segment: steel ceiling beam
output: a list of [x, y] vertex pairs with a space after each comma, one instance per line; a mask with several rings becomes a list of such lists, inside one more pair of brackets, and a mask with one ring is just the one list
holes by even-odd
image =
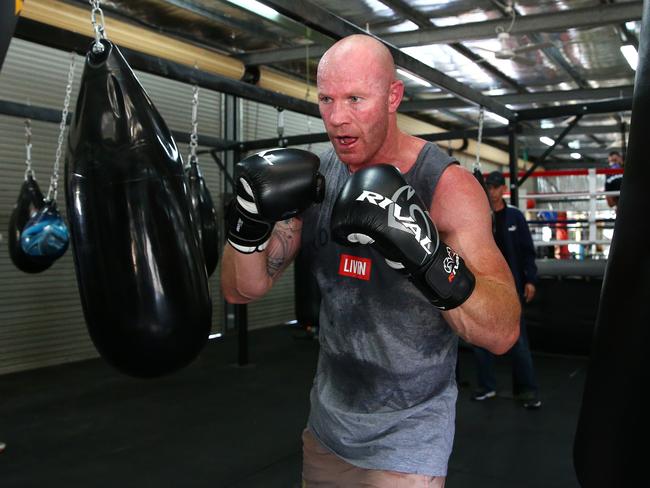
[[[612, 151], [616, 150], [620, 152], [622, 148], [619, 146], [612, 146], [610, 147], [601, 148], [595, 147], [582, 147], [578, 149], [573, 149], [559, 148], [554, 151], [554, 155], [557, 156], [569, 157], [571, 153], [579, 153], [584, 156], [598, 156], [605, 157]], [[548, 146], [541, 147], [537, 146], [533, 146], [533, 147], [522, 144], [523, 147], [527, 147], [529, 151], [541, 151], [547, 148]]]
[[[278, 146], [291, 146], [318, 143], [330, 141], [327, 133], [314, 133], [280, 138], [276, 137], [272, 138], [247, 141], [239, 142], [235, 144], [242, 152], [268, 148]], [[470, 130], [452, 130], [443, 132], [428, 134], [419, 134], [416, 136], [428, 141], [443, 141], [461, 139], [476, 139], [478, 135], [478, 129]], [[508, 126], [501, 127], [488, 127], [484, 128], [482, 134], [483, 138], [499, 137], [508, 135]], [[0, 102], [0, 110], [2, 106]]]
[[562, 142], [567, 135], [578, 123], [583, 116], [584, 115], [576, 115], [573, 119], [562, 131], [553, 142], [551, 146], [546, 148], [544, 152], [525, 173], [522, 177], [517, 179], [516, 183], [517, 187], [521, 186], [532, 174], [538, 166], [540, 166], [547, 158]]
[[[643, 1], [632, 1], [628, 2], [548, 13], [520, 16], [510, 32], [514, 34], [529, 34], [537, 32], [551, 32], [577, 28], [593, 27], [603, 25], [623, 23], [628, 21], [641, 19]], [[385, 41], [399, 47], [433, 44], [446, 44], [486, 38], [494, 38], [497, 27], [508, 28], [509, 18], [478, 22], [466, 23], [445, 27], [434, 27], [401, 33], [387, 34], [381, 38]], [[249, 54], [241, 58], [250, 60], [251, 64], [269, 64], [286, 61], [304, 59], [304, 47], [283, 49]], [[310, 51], [314, 57], [321, 56], [328, 47], [322, 46], [311, 46]], [[273, 6], [273, 0], [269, 0], [266, 4]]]
[[548, 170], [557, 169], [572, 169], [607, 168], [608, 166], [607, 161], [597, 162], [591, 162], [579, 160], [572, 160], [561, 161], [557, 161], [545, 162], [544, 168]]
[[[429, 66], [403, 52], [398, 48], [382, 39], [373, 36], [384, 44], [390, 51], [397, 65], [455, 95], [475, 105], [483, 106], [488, 110], [510, 120], [514, 120], [516, 114], [508, 108], [440, 71]], [[275, 9], [283, 15], [303, 23], [311, 28], [336, 39], [355, 34], [368, 34], [365, 30], [333, 14], [319, 6], [306, 0], [263, 0], [263, 3]]]
[[531, 120], [537, 120], [551, 118], [563, 117], [582, 114], [595, 114], [619, 112], [631, 110], [632, 106], [632, 98], [628, 97], [619, 99], [607, 101], [553, 107], [521, 110], [517, 112], [518, 121]]
[[[562, 101], [600, 100], [631, 97], [634, 89], [633, 85], [625, 85], [627, 86], [590, 89], [562, 90], [493, 96], [492, 98], [504, 104], [513, 104], [544, 103]], [[453, 98], [439, 98], [441, 99], [419, 100], [402, 102], [400, 106], [400, 111], [405, 113], [441, 109], [449, 109], [467, 107], [467, 104], [460, 100]]]
[[[643, 2], [638, 0], [629, 2], [580, 8], [548, 13], [527, 15], [518, 17], [510, 31], [511, 34], [527, 34], [537, 32], [551, 32], [579, 28], [592, 27], [641, 19]], [[423, 29], [386, 35], [385, 40], [398, 46], [413, 46], [442, 43], [459, 42], [475, 39], [494, 38], [497, 28], [508, 29], [511, 19], [497, 19], [487, 21], [466, 23], [440, 28]]]
[[[561, 50], [554, 46], [541, 48], [540, 51], [544, 53], [548, 59], [570, 76], [573, 81], [577, 84], [579, 88], [589, 88], [590, 86], [586, 81], [568, 61], [561, 51]], [[499, 10], [504, 17], [510, 18], [510, 14], [503, 5], [496, 0], [492, 0], [492, 4]], [[542, 43], [546, 41], [542, 36], [536, 33], [527, 33], [528, 36], [532, 43]], [[522, 14], [513, 6], [516, 15], [521, 18]]]
[[[526, 89], [515, 80], [501, 71], [495, 66], [488, 62], [488, 60], [471, 50], [461, 43], [451, 43], [450, 47], [476, 64], [484, 71], [501, 82], [521, 93], [526, 92]], [[409, 20], [421, 28], [431, 28], [432, 24], [429, 17], [407, 3], [403, 0], [382, 0], [382, 3], [389, 7], [400, 15], [405, 19]]]
[[[5, 115], [9, 116], [59, 124], [62, 116], [61, 110], [29, 105], [10, 101], [0, 100], [0, 115]], [[235, 141], [229, 141], [216, 137], [198, 134], [198, 138], [199, 146], [225, 149], [235, 145]], [[171, 130], [173, 136], [176, 142], [186, 143], [190, 143], [190, 132]], [[66, 124], [70, 124], [73, 116], [73, 112], [69, 112], [66, 120]]]
[[[603, 134], [618, 134], [620, 131], [620, 125], [616, 124], [612, 124], [610, 125], [584, 126], [578, 126], [572, 130], [572, 135], [578, 135]], [[526, 137], [528, 136], [535, 137], [547, 136], [553, 138], [561, 131], [562, 127], [557, 127], [553, 128], [523, 128], [520, 135]]]

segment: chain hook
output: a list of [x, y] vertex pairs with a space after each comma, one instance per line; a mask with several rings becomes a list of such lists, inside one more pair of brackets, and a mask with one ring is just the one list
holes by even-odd
[[59, 129], [59, 133], [54, 163], [53, 172], [50, 178], [50, 184], [46, 198], [46, 201], [56, 201], [58, 192], [58, 184], [60, 163], [68, 114], [74, 77], [76, 62], [75, 52], [71, 52], [71, 60], [69, 69], [62, 114]]
[[32, 136], [31, 121], [28, 117], [24, 122], [25, 128], [25, 133], [26, 141], [25, 143], [26, 159], [25, 158], [26, 169], [24, 174], [24, 178], [27, 179], [30, 175], [35, 179], [35, 174], [32, 167], [32, 158], [31, 154], [32, 146]]
[[284, 121], [284, 109], [281, 107], [276, 107], [277, 113], [277, 123], [278, 145], [280, 147], [285, 147], [287, 143], [283, 139], [285, 126]]
[[479, 111], [478, 126], [478, 131], [477, 144], [475, 153], [476, 157], [473, 170], [481, 170], [480, 156], [480, 152], [482, 141], [482, 137], [484, 122], [484, 114], [485, 110], [483, 106], [481, 106]]
[[198, 146], [198, 122], [199, 92], [199, 88], [197, 84], [193, 85], [192, 110], [192, 124], [190, 136], [190, 144], [189, 142], [190, 153], [188, 157], [188, 162], [186, 166], [187, 168], [192, 164], [197, 164], [198, 162], [197, 150]]
[[[99, 54], [103, 53], [105, 49], [103, 43], [102, 45], [101, 40], [106, 38], [105, 29], [105, 20], [103, 12], [100, 6], [100, 0], [89, 0], [90, 5], [92, 6], [91, 15], [91, 21], [95, 37], [95, 42], [92, 47], [92, 52], [95, 54]], [[98, 23], [97, 16], [99, 13], [99, 21]]]

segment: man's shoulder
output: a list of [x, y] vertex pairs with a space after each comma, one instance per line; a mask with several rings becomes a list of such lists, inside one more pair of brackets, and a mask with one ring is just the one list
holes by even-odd
[[506, 208], [509, 213], [521, 215], [523, 216], [523, 212], [517, 207], [511, 204], [506, 204]]
[[511, 219], [515, 219], [521, 222], [525, 222], [525, 216], [523, 212], [517, 207], [513, 205], [509, 204], [506, 204], [505, 211], [506, 209], [506, 215], [510, 217]]

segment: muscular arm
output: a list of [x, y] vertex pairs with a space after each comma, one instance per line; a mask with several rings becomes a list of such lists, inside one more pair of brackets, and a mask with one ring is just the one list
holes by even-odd
[[492, 236], [489, 204], [484, 192], [471, 174], [460, 166], [450, 166], [445, 170], [438, 183], [431, 206], [430, 214], [440, 233], [442, 240], [452, 247], [463, 259], [476, 278], [476, 285], [472, 294], [462, 305], [443, 314], [450, 326], [467, 342], [487, 349], [496, 354], [506, 353], [517, 339], [519, 334], [520, 306], [512, 275]]
[[230, 303], [248, 303], [265, 295], [289, 265], [299, 250], [302, 225], [300, 218], [295, 218], [276, 223], [267, 247], [264, 251], [245, 254], [236, 251], [230, 244], [226, 244], [223, 255], [221, 273], [221, 284], [225, 299]]

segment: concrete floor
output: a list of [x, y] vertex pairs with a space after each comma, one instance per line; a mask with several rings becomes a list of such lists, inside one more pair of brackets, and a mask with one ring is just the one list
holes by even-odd
[[[142, 381], [121, 375], [98, 359], [0, 377], [0, 440], [8, 444], [0, 456], [0, 488], [63, 487], [130, 487], [299, 488], [301, 457], [300, 433], [306, 423], [309, 391], [316, 363], [318, 342], [294, 339], [295, 331], [288, 327], [273, 327], [250, 333], [250, 367], [235, 367], [237, 348], [235, 337], [210, 342], [198, 360], [183, 371], [163, 379]], [[584, 357], [534, 355], [544, 403], [539, 411], [526, 411], [510, 397], [510, 365], [503, 359], [496, 364], [501, 390], [496, 398], [479, 403], [470, 400], [474, 374], [473, 358], [470, 351], [461, 350], [460, 365], [461, 390], [458, 403], [457, 432], [446, 488], [578, 488], [572, 466], [571, 451], [587, 361]]]

